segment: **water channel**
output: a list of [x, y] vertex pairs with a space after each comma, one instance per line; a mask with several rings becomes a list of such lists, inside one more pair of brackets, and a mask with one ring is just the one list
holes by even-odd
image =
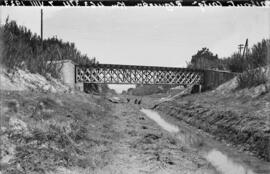
[[270, 174], [270, 163], [261, 160], [251, 155], [244, 153], [239, 152], [232, 147], [228, 147], [225, 143], [219, 142], [215, 140], [209, 136], [201, 134], [194, 130], [194, 128], [188, 127], [185, 125], [174, 121], [174, 124], [169, 123], [169, 122], [162, 118], [160, 114], [152, 110], [148, 109], [141, 109], [141, 112], [145, 114], [149, 118], [153, 120], [160, 126], [165, 130], [175, 135], [175, 136], [182, 144], [196, 148], [201, 155], [216, 168], [216, 170], [223, 174]]

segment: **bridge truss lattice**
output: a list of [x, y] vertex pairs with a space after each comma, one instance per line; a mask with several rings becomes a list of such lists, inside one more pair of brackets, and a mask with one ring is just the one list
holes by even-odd
[[95, 83], [118, 84], [171, 84], [188, 85], [201, 84], [202, 82], [204, 73], [200, 70], [189, 69], [185, 68], [162, 67], [144, 66], [122, 65], [104, 64], [95, 64], [90, 66], [86, 66], [76, 65], [75, 68], [75, 79], [76, 83]]

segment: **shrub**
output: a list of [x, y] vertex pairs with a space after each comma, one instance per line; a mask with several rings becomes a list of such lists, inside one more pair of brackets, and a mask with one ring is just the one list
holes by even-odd
[[74, 61], [76, 63], [86, 65], [84, 64], [89, 64], [96, 63], [95, 59], [90, 60], [86, 55], [82, 55], [75, 47], [74, 43], [65, 42], [55, 37], [42, 40], [37, 34], [33, 34], [30, 30], [23, 26], [18, 26], [15, 21], [10, 21], [7, 17], [5, 24], [2, 26], [0, 26], [1, 34], [1, 39], [3, 42], [4, 48], [3, 46], [2, 53], [1, 62], [6, 68], [11, 69], [17, 68], [28, 69], [32, 73], [38, 73], [44, 76], [48, 73], [55, 78], [59, 78], [59, 70], [60, 66], [52, 62], [60, 60], [67, 59]]
[[270, 40], [268, 39], [262, 39], [262, 41], [258, 42], [259, 43], [253, 45], [249, 50], [249, 47], [246, 51], [246, 52], [245, 56], [244, 56], [238, 52], [234, 52], [231, 56], [223, 59], [219, 59], [217, 55], [215, 55], [207, 48], [203, 48], [196, 53], [196, 54], [192, 56], [191, 62], [187, 62], [187, 68], [211, 69], [228, 70], [232, 72], [243, 72], [249, 70], [249, 69], [253, 69], [264, 66], [270, 63]]
[[251, 49], [247, 49], [247, 53], [244, 58], [243, 55], [239, 54], [240, 53], [235, 53], [230, 57], [226, 59], [223, 60], [226, 65], [227, 69], [233, 72], [242, 72], [246, 71], [250, 69], [253, 69], [267, 65], [270, 61], [269, 60], [268, 49], [270, 49], [270, 40], [268, 39], [264, 39], [260, 42], [259, 42], [251, 47]]
[[260, 84], [265, 84], [267, 81], [267, 76], [265, 71], [261, 68], [257, 68], [257, 69], [250, 70], [243, 73], [239, 75], [238, 75], [237, 79], [238, 83], [238, 89], [249, 88], [255, 86], [262, 85]]
[[228, 69], [232, 72], [242, 72], [246, 71], [249, 66], [249, 60], [245, 58], [243, 58], [243, 56], [238, 53], [234, 53], [231, 57], [225, 60], [224, 61]]
[[[0, 64], [4, 65], [8, 71], [17, 68], [26, 69], [33, 73], [37, 73], [46, 77], [49, 73], [49, 75], [55, 78], [60, 78], [60, 73], [61, 65], [54, 63], [55, 61], [64, 60], [72, 60], [75, 64], [86, 65], [98, 63], [95, 58], [90, 59], [85, 55], [81, 54], [81, 52], [77, 50], [74, 43], [64, 42], [56, 37], [46, 39], [42, 40], [37, 34], [33, 34], [30, 30], [23, 26], [18, 26], [15, 21], [10, 21], [7, 17], [5, 24], [0, 26]], [[94, 84], [92, 89], [89, 90], [97, 89], [98, 85]], [[104, 90], [109, 87], [103, 84], [102, 89]]]

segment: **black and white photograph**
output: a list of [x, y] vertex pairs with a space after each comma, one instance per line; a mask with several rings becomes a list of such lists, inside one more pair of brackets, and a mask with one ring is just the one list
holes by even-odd
[[116, 5], [102, 5], [103, 2], [84, 1], [86, 6], [70, 6], [74, 1], [47, 1], [48, 4], [64, 2], [70, 5], [60, 6], [37, 5], [39, 1], [30, 1], [32, 6], [23, 6], [24, 1], [1, 1], [0, 11], [0, 174], [270, 174], [270, 2], [265, 0], [262, 6], [232, 6], [205, 5], [205, 1], [194, 1], [195, 6], [180, 4], [184, 1], [176, 1], [171, 4], [155, 5], [142, 1], [142, 5], [129, 5], [119, 1]]

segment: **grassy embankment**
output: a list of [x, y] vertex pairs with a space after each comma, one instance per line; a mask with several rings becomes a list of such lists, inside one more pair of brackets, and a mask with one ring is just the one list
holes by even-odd
[[209, 63], [209, 67], [213, 66], [224, 67], [231, 71], [240, 73], [236, 78], [216, 90], [203, 93], [190, 95], [183, 97], [177, 97], [171, 101], [164, 102], [155, 107], [158, 111], [164, 112], [186, 122], [191, 125], [210, 133], [219, 139], [223, 139], [237, 146], [240, 146], [240, 150], [247, 150], [254, 153], [255, 155], [270, 162], [270, 81], [270, 68], [268, 67], [270, 62], [270, 40], [264, 40], [252, 46], [250, 50], [249, 48], [245, 57], [238, 53], [234, 53], [231, 57], [224, 59], [219, 59], [207, 50], [199, 51], [193, 58], [189, 66], [195, 66], [201, 68]]
[[[266, 83], [253, 87], [241, 89], [238, 85], [233, 91], [227, 91], [226, 86], [228, 85], [223, 86], [221, 90], [217, 90], [175, 98], [174, 100], [161, 103], [155, 108], [158, 110], [172, 116], [184, 121], [191, 125], [210, 133], [218, 139], [222, 139], [235, 145], [240, 146], [240, 150], [246, 150], [252, 152], [257, 156], [270, 162], [270, 97], [269, 88], [270, 84], [266, 81]], [[237, 78], [231, 81], [237, 82]], [[230, 81], [228, 87], [230, 86]]]
[[106, 165], [110, 159], [111, 147], [111, 143], [117, 139], [117, 135], [112, 128], [112, 121], [109, 115], [110, 108], [102, 96], [91, 97], [84, 94], [47, 94], [36, 92], [1, 92], [1, 154], [0, 169], [3, 174], [18, 173], [43, 173], [54, 170], [60, 167], [71, 168], [86, 168], [91, 171]]

